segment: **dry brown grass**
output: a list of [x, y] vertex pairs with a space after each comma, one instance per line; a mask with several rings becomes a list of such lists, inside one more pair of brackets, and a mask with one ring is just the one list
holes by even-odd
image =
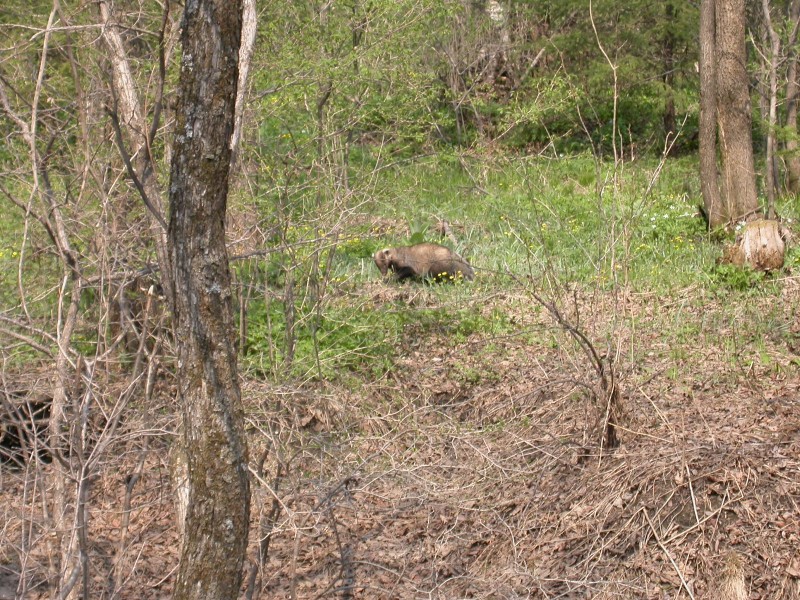
[[[520, 332], [509, 335], [475, 335], [457, 344], [443, 336], [408, 336], [394, 370], [382, 379], [344, 387], [329, 383], [294, 389], [245, 380], [242, 392], [248, 408], [254, 492], [250, 563], [258, 566], [259, 546], [265, 561], [244, 592], [260, 598], [717, 598], [734, 553], [738, 558], [737, 598], [798, 599], [800, 531], [800, 378], [790, 330], [797, 305], [798, 285], [787, 279], [780, 305], [771, 297], [771, 322], [754, 323], [751, 317], [763, 308], [763, 299], [740, 299], [736, 305], [687, 289], [664, 301], [650, 294], [592, 295], [564, 308], [606, 355], [614, 358], [624, 409], [617, 450], [600, 447], [602, 411], [588, 391], [595, 383], [592, 368], [543, 309], [537, 311], [524, 291], [473, 298], [477, 306], [501, 307]], [[177, 554], [166, 463], [166, 435], [153, 436], [146, 454], [146, 467], [132, 500], [131, 527], [124, 544], [120, 545], [120, 508], [127, 478], [139, 459], [143, 436], [130, 420], [128, 438], [92, 487], [93, 584], [102, 598], [116, 563], [126, 572], [117, 598], [159, 598], [169, 596]], [[23, 530], [46, 536], [31, 487], [20, 472], [4, 472], [2, 481], [4, 562], [12, 572], [24, 561], [34, 580], [48, 558], [36, 555], [35, 544], [15, 554]], [[154, 429], [172, 429], [166, 402], [163, 418]], [[414, 306], [434, 301], [423, 293]]]

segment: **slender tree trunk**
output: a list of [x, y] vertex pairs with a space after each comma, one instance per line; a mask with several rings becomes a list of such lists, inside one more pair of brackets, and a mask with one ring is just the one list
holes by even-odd
[[[37, 145], [37, 132], [39, 116], [39, 103], [44, 85], [52, 28], [60, 8], [58, 0], [54, 0], [43, 38], [33, 98], [30, 104], [30, 123], [13, 111], [5, 91], [4, 81], [0, 81], [0, 104], [8, 118], [17, 125], [20, 134], [28, 146], [33, 187], [25, 217], [34, 216], [41, 222], [57, 249], [62, 265], [63, 277], [58, 296], [58, 327], [56, 339], [58, 345], [48, 427], [48, 446], [55, 458], [49, 483], [51, 497], [45, 508], [49, 515], [52, 534], [49, 541], [51, 592], [51, 598], [76, 598], [76, 585], [82, 569], [75, 512], [79, 503], [75, 487], [71, 484], [75, 478], [69, 460], [71, 452], [69, 430], [68, 407], [74, 372], [72, 361], [75, 354], [71, 345], [76, 325], [82, 287], [80, 265], [70, 243], [60, 205], [55, 197], [49, 180], [47, 162], [40, 156]], [[41, 211], [32, 210], [33, 200], [37, 195], [41, 201]], [[19, 290], [25, 312], [23, 287], [20, 273]]]
[[759, 208], [755, 183], [755, 172], [752, 146], [751, 111], [749, 92], [749, 77], [746, 69], [745, 0], [726, 0], [716, 2], [716, 8], [717, 105], [719, 136], [721, 146], [723, 185], [726, 194], [724, 200], [730, 220], [734, 221], [756, 215]]
[[161, 283], [168, 298], [171, 294], [171, 282], [165, 274], [169, 273], [169, 260], [167, 248], [167, 233], [163, 225], [164, 219], [162, 192], [157, 180], [156, 165], [152, 155], [150, 134], [157, 126], [158, 115], [153, 118], [157, 121], [149, 128], [138, 94], [133, 73], [113, 11], [113, 5], [107, 0], [98, 0], [98, 6], [102, 22], [101, 37], [108, 51], [108, 58], [111, 64], [112, 85], [121, 128], [129, 133], [131, 148], [125, 152], [130, 156], [134, 157], [132, 167], [141, 184], [145, 202], [149, 210], [152, 236], [155, 242], [157, 258], [162, 275]]
[[664, 70], [663, 81], [665, 89], [665, 105], [663, 117], [664, 130], [665, 138], [669, 139], [677, 133], [677, 128], [675, 106], [673, 89], [674, 79], [675, 60], [674, 56], [675, 48], [675, 36], [671, 25], [676, 17], [677, 11], [672, 2], [667, 2], [665, 6], [665, 14], [668, 25], [667, 30], [662, 41], [663, 59], [663, 66]]
[[71, 442], [69, 432], [71, 427], [67, 414], [75, 373], [72, 363], [72, 339], [77, 323], [78, 310], [81, 299], [81, 277], [78, 262], [71, 248], [64, 222], [45, 173], [43, 172], [44, 196], [48, 198], [54, 230], [54, 239], [64, 262], [64, 277], [59, 299], [58, 355], [56, 361], [56, 372], [48, 428], [48, 437], [51, 450], [57, 458], [54, 465], [52, 514], [54, 530], [60, 541], [60, 573], [56, 589], [62, 598], [77, 598], [76, 582], [81, 570], [80, 551], [78, 545], [76, 510], [81, 510], [74, 485], [74, 473], [70, 467]]
[[795, 194], [800, 192], [800, 157], [798, 153], [798, 133], [797, 129], [798, 119], [798, 93], [800, 93], [800, 86], [798, 86], [798, 54], [795, 48], [800, 20], [800, 0], [792, 0], [789, 10], [789, 17], [792, 28], [788, 42], [786, 46], [789, 50], [787, 69], [786, 98], [786, 125], [790, 132], [790, 136], [786, 143], [787, 157], [786, 161], [787, 177], [787, 187], [788, 191]]
[[717, 160], [716, 134], [717, 128], [716, 53], [716, 35], [715, 0], [702, 0], [700, 15], [700, 54], [699, 58], [700, 78], [700, 111], [699, 132], [700, 178], [704, 207], [710, 230], [726, 224], [728, 218], [720, 193]]
[[174, 597], [179, 599], [228, 600], [238, 597], [249, 528], [249, 486], [243, 412], [238, 377], [230, 275], [225, 245], [225, 222], [242, 18], [242, 0], [198, 0], [186, 4], [182, 35], [183, 52], [176, 108], [176, 132], [170, 184], [169, 246], [174, 286], [173, 307], [178, 353], [178, 393], [183, 412], [183, 435], [188, 466], [189, 499], [181, 558]]
[[235, 118], [234, 129], [231, 141], [231, 165], [233, 169], [238, 159], [239, 150], [241, 143], [241, 133], [249, 72], [256, 39], [257, 23], [256, 0], [243, 0], [242, 38], [239, 54], [239, 69], [236, 100], [235, 105]]
[[762, 0], [762, 8], [764, 17], [766, 33], [769, 40], [770, 52], [767, 58], [768, 79], [769, 83], [768, 98], [768, 112], [767, 117], [768, 127], [766, 143], [767, 148], [766, 157], [766, 188], [768, 204], [768, 218], [775, 219], [775, 204], [777, 184], [777, 163], [775, 155], [776, 141], [775, 129], [777, 124], [777, 73], [780, 49], [780, 40], [772, 24], [769, 4], [769, 0]]

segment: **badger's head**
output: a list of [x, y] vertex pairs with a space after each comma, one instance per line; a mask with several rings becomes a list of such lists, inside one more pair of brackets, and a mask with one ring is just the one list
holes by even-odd
[[387, 274], [390, 266], [390, 261], [391, 249], [385, 248], [376, 252], [373, 257], [376, 265], [379, 270], [384, 278]]

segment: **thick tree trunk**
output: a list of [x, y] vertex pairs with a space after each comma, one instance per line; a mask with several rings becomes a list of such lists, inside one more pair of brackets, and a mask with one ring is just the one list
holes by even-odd
[[749, 222], [739, 233], [734, 244], [726, 248], [723, 255], [723, 261], [739, 266], [747, 264], [754, 269], [768, 271], [777, 270], [783, 267], [785, 258], [787, 233], [784, 227], [775, 220], [759, 219]]
[[751, 126], [751, 109], [749, 93], [749, 77], [746, 69], [745, 6], [744, 0], [724, 0], [716, 3], [716, 45], [717, 67], [716, 79], [717, 91], [717, 109], [722, 161], [723, 188], [725, 192], [724, 200], [730, 221], [735, 221], [757, 215], [759, 208], [756, 189]]
[[700, 55], [699, 59], [700, 77], [700, 112], [699, 135], [700, 173], [701, 189], [705, 211], [710, 230], [724, 225], [728, 219], [720, 194], [717, 161], [716, 134], [717, 125], [716, 58], [715, 41], [716, 35], [715, 0], [702, 0], [700, 16]]
[[183, 52], [176, 110], [176, 133], [171, 171], [169, 245], [174, 287], [173, 306], [178, 355], [178, 392], [183, 411], [183, 430], [188, 468], [189, 500], [175, 599], [193, 598], [207, 600], [236, 598], [239, 591], [249, 525], [249, 488], [246, 444], [234, 338], [230, 273], [225, 245], [224, 226], [226, 209], [242, 15], [242, 0], [197, 0], [186, 5], [182, 35]]

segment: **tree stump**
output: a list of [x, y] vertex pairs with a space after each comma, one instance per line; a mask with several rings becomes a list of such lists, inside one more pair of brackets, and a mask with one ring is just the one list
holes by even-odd
[[775, 220], [760, 219], [747, 223], [737, 237], [735, 243], [724, 250], [722, 261], [739, 266], [748, 265], [754, 269], [765, 271], [776, 270], [782, 268], [789, 234], [788, 230]]

